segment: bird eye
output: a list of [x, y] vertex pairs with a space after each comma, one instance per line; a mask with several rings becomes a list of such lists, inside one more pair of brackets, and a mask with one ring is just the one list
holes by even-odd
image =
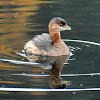
[[61, 25], [64, 26], [66, 25], [66, 22], [61, 22]]
[[60, 24], [61, 27], [64, 25]]

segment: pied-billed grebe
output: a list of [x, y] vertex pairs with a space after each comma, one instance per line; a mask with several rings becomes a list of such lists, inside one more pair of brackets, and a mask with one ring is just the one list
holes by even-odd
[[65, 20], [59, 17], [54, 17], [56, 18], [53, 18], [50, 22], [48, 26], [49, 26], [49, 34], [45, 33], [44, 33], [41, 35], [39, 35], [33, 38], [34, 39], [29, 41], [25, 44], [24, 49], [25, 50], [27, 54], [33, 54], [47, 56], [59, 56], [66, 55], [70, 55], [70, 51], [66, 44], [62, 41], [60, 35], [60, 31], [67, 30], [71, 30], [71, 29], [67, 24]]

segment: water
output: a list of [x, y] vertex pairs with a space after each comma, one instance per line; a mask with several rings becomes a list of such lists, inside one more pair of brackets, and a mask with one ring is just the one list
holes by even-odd
[[[0, 100], [16, 100], [20, 99], [29, 100], [47, 100], [45, 99], [52, 100], [57, 100], [66, 99], [71, 100], [75, 99], [76, 100], [87, 99], [100, 100], [100, 94], [99, 96], [100, 91], [96, 91], [100, 86], [100, 77], [99, 79], [100, 71], [100, 65], [99, 61], [100, 57], [100, 38], [99, 40], [100, 34], [99, 25], [100, 19], [100, 11], [99, 13], [100, 5], [99, 7], [100, 1], [98, 0], [56, 0], [52, 1], [43, 0], [45, 1], [39, 0], [1, 0], [0, 3], [0, 87]], [[28, 60], [22, 51], [25, 43], [36, 35], [40, 34], [44, 32], [48, 32], [48, 26], [49, 20], [57, 16], [59, 16], [67, 21], [67, 23], [72, 29], [71, 31], [67, 31], [61, 32], [62, 38], [69, 47], [74, 55], [70, 57], [70, 59], [64, 58], [53, 58], [53, 60], [50, 60], [51, 58], [42, 59], [42, 63], [39, 62], [33, 63]], [[57, 76], [56, 79], [53, 75], [51, 71], [52, 67], [49, 62], [58, 61], [62, 62], [57, 64], [57, 69], [53, 71], [60, 70], [56, 72]], [[66, 85], [66, 89], [57, 90], [51, 89], [55, 86], [51, 83], [53, 82], [57, 83]], [[10, 92], [11, 88], [15, 90], [11, 90], [16, 92]], [[36, 88], [41, 90], [36, 91]], [[84, 89], [81, 91], [77, 89]], [[24, 92], [23, 88], [27, 89], [25, 90]], [[89, 88], [87, 92], [86, 88]], [[28, 90], [28, 89], [32, 89], [32, 91]], [[1, 90], [2, 88], [6, 90]], [[68, 61], [64, 61], [67, 59]], [[59, 74], [61, 71], [61, 75]], [[20, 92], [20, 88], [22, 92]]]

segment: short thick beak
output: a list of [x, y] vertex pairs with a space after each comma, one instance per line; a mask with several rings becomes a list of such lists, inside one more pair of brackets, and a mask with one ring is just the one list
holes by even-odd
[[63, 30], [71, 30], [71, 27], [67, 25], [63, 27]]

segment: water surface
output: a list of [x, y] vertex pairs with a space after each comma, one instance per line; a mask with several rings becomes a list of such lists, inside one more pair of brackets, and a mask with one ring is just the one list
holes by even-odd
[[[45, 32], [48, 33], [48, 24], [50, 20], [54, 17], [58, 16], [65, 19], [66, 20], [68, 25], [71, 26], [72, 30], [71, 31], [67, 31], [61, 32], [62, 39], [64, 39], [66, 44], [67, 44], [74, 55], [69, 58], [67, 63], [65, 62], [61, 70], [61, 78], [65, 83], [70, 81], [70, 85], [69, 83], [66, 88], [69, 89], [76, 89], [95, 88], [99, 88], [100, 86], [100, 77], [98, 73], [100, 72], [100, 60], [99, 62], [100, 56], [100, 46], [95, 44], [91, 44], [91, 42], [95, 42], [99, 44], [100, 42], [100, 32], [99, 28], [100, 24], [100, 10], [99, 12], [100, 6], [100, 1], [98, 0], [56, 0], [52, 1], [42, 0], [1, 0], [0, 3], [0, 77], [0, 87], [8, 88], [25, 88], [29, 89], [30, 88], [35, 89], [33, 88], [44, 89], [51, 89], [50, 81], [51, 65], [45, 67], [42, 63], [42, 67], [37, 63], [33, 63], [31, 62], [27, 59], [22, 51], [24, 46], [26, 42], [34, 37], [34, 36]], [[50, 100], [52, 99], [57, 100], [66, 99], [71, 100], [76, 99], [74, 100], [86, 99], [93, 100], [99, 100], [100, 98], [99, 93], [100, 95], [100, 91], [82, 91], [78, 92], [74, 91], [60, 92], [62, 91], [50, 92], [46, 91], [42, 92], [41, 91], [29, 92], [16, 92], [4, 91], [0, 91], [0, 100], [15, 100], [19, 99], [30, 100]], [[69, 41], [66, 39], [77, 40], [84, 40], [81, 42]], [[83, 41], [91, 41], [89, 43]]]

